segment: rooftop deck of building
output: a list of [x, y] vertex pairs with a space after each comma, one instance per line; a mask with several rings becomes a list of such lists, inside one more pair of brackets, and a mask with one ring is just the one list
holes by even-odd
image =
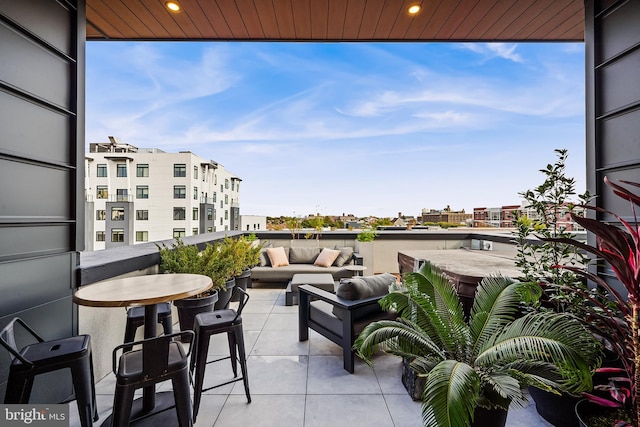
[[[355, 371], [352, 375], [343, 369], [341, 348], [317, 333], [310, 331], [309, 341], [298, 342], [297, 306], [285, 306], [284, 287], [260, 285], [249, 290], [250, 299], [243, 313], [244, 334], [248, 352], [248, 369], [252, 403], [247, 404], [242, 381], [205, 392], [195, 426], [220, 427], [240, 426], [335, 427], [349, 427], [374, 425], [378, 427], [413, 427], [422, 425], [420, 403], [411, 400], [401, 381], [401, 363], [398, 358], [381, 353], [375, 356], [372, 368], [357, 358]], [[114, 375], [110, 374], [98, 381], [96, 388], [100, 419], [97, 426], [111, 414], [115, 386]], [[532, 402], [526, 409], [510, 409], [506, 427], [551, 426], [535, 412], [535, 407]], [[229, 363], [225, 362], [208, 365], [205, 383], [211, 385], [232, 379]], [[210, 356], [229, 354], [224, 333], [211, 338]], [[80, 426], [74, 401], [70, 405], [72, 427]], [[158, 391], [170, 390], [170, 381], [158, 386]]]

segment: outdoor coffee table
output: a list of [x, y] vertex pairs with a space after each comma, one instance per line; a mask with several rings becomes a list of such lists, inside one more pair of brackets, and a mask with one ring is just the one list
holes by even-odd
[[287, 307], [293, 305], [293, 299], [295, 295], [297, 302], [299, 293], [298, 286], [301, 285], [311, 285], [326, 291], [334, 293], [335, 291], [335, 283], [332, 274], [327, 273], [299, 273], [293, 275], [292, 279], [290, 280], [286, 289], [285, 298], [285, 303]]

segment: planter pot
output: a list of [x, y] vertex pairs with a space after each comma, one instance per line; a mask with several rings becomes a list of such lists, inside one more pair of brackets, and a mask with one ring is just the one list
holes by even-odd
[[487, 409], [479, 407], [476, 407], [474, 416], [474, 420], [471, 424], [471, 427], [504, 427], [506, 424], [507, 415], [507, 411], [500, 408], [491, 409]]
[[[235, 286], [240, 288], [245, 291], [252, 286], [250, 286], [251, 278], [251, 270], [247, 269], [240, 275], [235, 277]], [[239, 301], [239, 294], [234, 294], [236, 295], [232, 297], [232, 301]]]
[[557, 427], [578, 427], [579, 424], [574, 409], [580, 398], [568, 395], [564, 393], [559, 395], [539, 389], [535, 387], [529, 387], [529, 392], [536, 405], [536, 410], [540, 416], [550, 423]]
[[415, 401], [421, 401], [423, 392], [425, 386], [426, 378], [418, 376], [416, 372], [410, 367], [408, 359], [403, 358], [402, 367], [402, 382], [410, 397]]
[[218, 299], [215, 303], [214, 310], [227, 309], [229, 304], [235, 284], [235, 280], [236, 279], [232, 278], [225, 283], [225, 290], [219, 289], [218, 292]]
[[[575, 413], [580, 427], [608, 427], [613, 426], [616, 420], [631, 420], [632, 418], [631, 413], [622, 411], [621, 409], [609, 408], [598, 405], [586, 399], [581, 399], [575, 406]], [[598, 415], [599, 420], [595, 424], [591, 419], [594, 415]], [[601, 417], [605, 416], [610, 415], [611, 419], [604, 419]]]
[[218, 294], [217, 292], [205, 297], [195, 298], [188, 298], [177, 300], [173, 302], [177, 309], [179, 320], [180, 328], [182, 331], [187, 330], [192, 330], [195, 316], [200, 313], [212, 311], [216, 302], [218, 299]]

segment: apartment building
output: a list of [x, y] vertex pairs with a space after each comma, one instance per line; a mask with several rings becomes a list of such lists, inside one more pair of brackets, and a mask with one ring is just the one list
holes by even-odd
[[190, 152], [168, 153], [155, 148], [140, 148], [120, 142], [117, 138], [109, 137], [109, 143], [91, 143], [85, 158], [85, 213], [86, 221], [85, 250], [95, 250], [219, 231], [240, 230], [239, 200], [240, 179], [215, 161], [204, 159]]
[[459, 224], [465, 224], [467, 220], [473, 219], [471, 214], [466, 214], [464, 209], [460, 211], [452, 211], [449, 205], [444, 209], [442, 210], [429, 209], [423, 208], [421, 214], [420, 218], [422, 223], [432, 223], [445, 222]]
[[[521, 205], [507, 205], [492, 208], [482, 207], [474, 208], [473, 219], [473, 227], [480, 227], [512, 228], [515, 227], [516, 215], [521, 216], [526, 216], [531, 219], [538, 220], [539, 216], [534, 209], [527, 207], [527, 202], [522, 202]], [[569, 205], [565, 203], [556, 214], [556, 220], [559, 227], [563, 227], [568, 231], [584, 231], [583, 227], [573, 221], [570, 214]], [[574, 206], [572, 211], [580, 215], [584, 215], [585, 208]]]

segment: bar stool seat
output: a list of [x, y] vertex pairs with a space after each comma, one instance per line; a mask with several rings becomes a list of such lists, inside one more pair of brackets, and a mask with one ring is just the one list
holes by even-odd
[[[96, 403], [90, 340], [90, 335], [82, 335], [47, 341], [42, 338], [21, 319], [16, 317], [0, 332], [0, 342], [11, 354], [13, 359], [9, 368], [4, 404], [24, 404], [29, 402], [34, 380], [37, 375], [68, 368], [71, 372], [74, 392], [77, 403], [80, 420], [83, 427], [90, 427], [98, 418]], [[38, 342], [24, 346], [20, 351], [16, 344], [14, 327], [17, 323]]]
[[[136, 331], [140, 327], [144, 325], [145, 310], [144, 306], [137, 306], [127, 309], [127, 319], [125, 331], [124, 343], [129, 343], [135, 340]], [[162, 324], [165, 336], [173, 333], [173, 323], [170, 303], [165, 302], [157, 304], [157, 322]], [[124, 352], [131, 351], [132, 347], [130, 346], [124, 348]]]
[[[240, 288], [236, 287], [234, 291], [240, 302], [237, 311], [230, 309], [218, 310], [206, 313], [201, 313], [195, 316], [194, 326], [195, 340], [191, 357], [190, 367], [193, 374], [195, 368], [194, 389], [193, 420], [195, 424], [201, 400], [201, 394], [205, 391], [242, 380], [243, 382], [248, 403], [251, 403], [246, 362], [246, 358], [241, 313], [249, 298], [248, 294]], [[206, 365], [212, 363], [219, 362], [230, 358], [234, 377], [231, 381], [204, 388], [204, 380]], [[211, 336], [219, 333], [227, 333], [230, 356], [207, 361], [208, 350]], [[238, 360], [240, 364], [242, 376], [238, 378], [237, 367]]]

